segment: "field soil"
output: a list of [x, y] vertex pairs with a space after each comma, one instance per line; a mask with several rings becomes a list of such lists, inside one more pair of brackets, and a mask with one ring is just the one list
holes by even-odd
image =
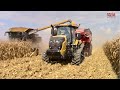
[[64, 64], [64, 62], [58, 63], [53, 64], [44, 62], [41, 58], [41, 55], [30, 57], [18, 58], [7, 60], [0, 60], [0, 79], [117, 79], [117, 76], [113, 70], [109, 60], [108, 59], [104, 53], [103, 48], [101, 47], [95, 47], [94, 46], [92, 54], [93, 53], [90, 57], [86, 57], [84, 61], [79, 66], [71, 65], [68, 63]]

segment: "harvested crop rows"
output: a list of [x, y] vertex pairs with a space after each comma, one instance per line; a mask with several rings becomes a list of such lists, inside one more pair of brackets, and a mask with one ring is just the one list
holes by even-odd
[[37, 56], [29, 57], [19, 58], [8, 60], [1, 60], [0, 63], [0, 78], [3, 79], [7, 78], [8, 79], [14, 78], [21, 79], [52, 79], [50, 78], [55, 79], [116, 79], [117, 77], [117, 76], [114, 72], [110, 63], [110, 61], [109, 61], [104, 53], [103, 49], [100, 47], [98, 48], [94, 48], [93, 51], [93, 55], [85, 59], [83, 63], [79, 66], [70, 65], [69, 63], [66, 65], [60, 63], [52, 64], [52, 65], [45, 62], [41, 60], [41, 56]]

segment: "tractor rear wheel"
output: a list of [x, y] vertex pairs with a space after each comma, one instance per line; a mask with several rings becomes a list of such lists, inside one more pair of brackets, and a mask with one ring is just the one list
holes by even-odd
[[88, 51], [88, 56], [92, 55], [92, 45], [91, 43]]
[[[80, 51], [80, 49], [79, 49], [74, 53], [74, 57], [72, 58], [72, 62], [71, 62], [72, 65], [80, 65], [83, 61], [84, 60], [84, 51], [82, 50], [82, 52]], [[80, 52], [81, 52], [81, 53]]]
[[92, 55], [92, 44], [91, 43], [87, 43], [84, 48], [84, 53], [85, 57], [90, 57], [88, 56]]

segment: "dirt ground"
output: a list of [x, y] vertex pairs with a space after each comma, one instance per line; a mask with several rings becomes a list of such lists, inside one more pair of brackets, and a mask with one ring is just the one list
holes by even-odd
[[117, 76], [112, 69], [112, 67], [109, 61], [105, 55], [101, 47], [98, 47], [93, 49], [93, 53], [92, 56], [85, 58], [85, 59], [82, 64], [78, 66], [67, 64], [56, 63], [56, 64], [49, 64], [41, 60], [41, 56], [35, 56], [31, 58], [32, 57], [22, 58], [18, 58], [10, 60], [0, 61], [0, 79], [117, 79]]

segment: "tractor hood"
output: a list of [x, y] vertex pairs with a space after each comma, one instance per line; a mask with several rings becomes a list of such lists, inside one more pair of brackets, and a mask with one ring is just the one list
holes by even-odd
[[50, 37], [49, 46], [50, 49], [56, 49], [54, 48], [61, 49], [62, 47], [62, 45], [65, 40], [66, 40], [66, 36], [62, 35], [58, 35], [56, 36], [52, 36]]
[[51, 37], [62, 37], [66, 38], [66, 35], [58, 35], [54, 36]]
[[56, 36], [52, 36], [51, 35], [50, 40], [60, 40], [64, 41], [66, 38], [66, 36], [64, 35], [58, 35]]
[[57, 42], [61, 43], [65, 41], [66, 37], [67, 36], [62, 35], [58, 35], [56, 36], [51, 36], [50, 39], [50, 43], [53, 43]]

